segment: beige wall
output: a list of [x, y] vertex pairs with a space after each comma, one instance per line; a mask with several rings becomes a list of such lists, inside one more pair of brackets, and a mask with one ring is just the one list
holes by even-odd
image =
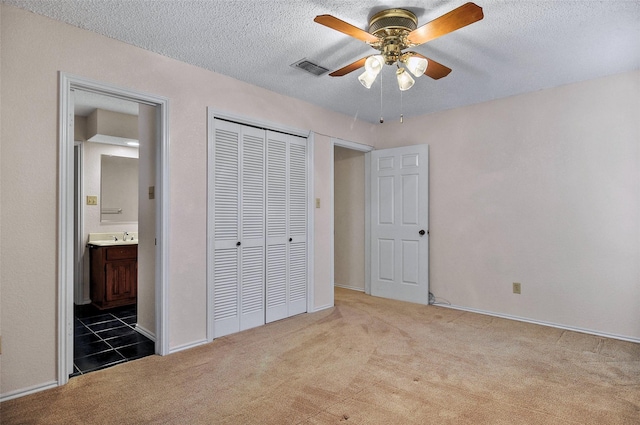
[[[170, 184], [168, 292], [169, 346], [173, 349], [206, 340], [206, 110], [208, 106], [220, 111], [328, 135], [315, 137], [315, 195], [329, 201], [330, 191], [328, 187], [332, 154], [330, 136], [362, 143], [372, 137], [375, 127], [292, 98], [284, 96], [9, 6], [2, 4], [0, 37], [2, 41], [1, 97], [2, 119], [0, 133], [2, 140], [1, 186], [2, 206], [0, 272], [2, 343], [0, 393], [4, 395], [29, 388], [54, 383], [56, 379], [57, 224], [58, 168], [58, 72], [62, 71], [119, 86], [170, 98]], [[325, 230], [330, 222], [330, 208], [315, 209], [316, 229], [314, 249], [315, 274], [314, 309], [332, 305], [333, 287], [328, 271], [330, 267], [330, 234]], [[24, 311], [33, 312], [25, 318]]]
[[[424, 116], [381, 127], [384, 140], [378, 145], [387, 147], [424, 143], [430, 144], [430, 283], [432, 292], [456, 305], [638, 339], [640, 330], [640, 71], [636, 71]], [[512, 294], [512, 282], [522, 283], [522, 295]]]
[[364, 291], [365, 287], [365, 254], [364, 250], [365, 236], [365, 186], [364, 153], [353, 150], [335, 146], [334, 156], [334, 285], [352, 289]]

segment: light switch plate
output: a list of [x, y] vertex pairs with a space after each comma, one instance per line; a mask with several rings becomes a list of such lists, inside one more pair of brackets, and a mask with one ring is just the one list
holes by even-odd
[[316, 208], [320, 208], [320, 198], [316, 198], [315, 201], [315, 206]]
[[86, 204], [89, 205], [97, 205], [98, 203], [98, 197], [96, 196], [87, 196], [86, 199]]
[[521, 294], [521, 283], [515, 282], [513, 282], [513, 293], [516, 294]]

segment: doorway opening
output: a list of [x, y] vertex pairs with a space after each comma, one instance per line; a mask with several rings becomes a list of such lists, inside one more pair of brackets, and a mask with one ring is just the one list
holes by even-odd
[[[120, 344], [119, 358], [134, 358], [145, 352], [154, 352], [161, 355], [168, 354], [166, 315], [168, 207], [168, 102], [166, 98], [125, 89], [67, 74], [60, 73], [60, 130], [59, 247], [58, 304], [59, 326], [58, 385], [63, 385], [78, 369], [74, 367], [74, 335], [84, 331], [96, 346], [92, 348], [107, 357], [116, 353], [107, 333], [130, 330], [128, 337], [111, 341]], [[130, 299], [111, 297], [108, 305], [93, 301], [96, 307], [117, 307], [117, 309], [98, 311], [97, 319], [82, 321], [76, 319], [75, 311], [90, 309], [85, 305], [90, 299], [90, 284], [89, 249], [100, 245], [88, 246], [90, 235], [101, 235], [127, 241], [128, 245], [121, 250], [129, 255], [135, 253], [128, 263], [121, 261], [114, 266], [121, 272], [129, 265], [128, 279], [135, 278], [137, 292], [129, 293]], [[104, 136], [101, 144], [84, 145], [76, 142], [76, 129], [82, 120], [81, 107], [97, 107], [116, 113], [125, 113], [127, 107], [137, 109], [140, 147], [139, 154], [123, 146], [115, 147], [103, 141], [133, 142], [133, 137], [125, 137], [116, 130], [115, 137], [100, 127], [95, 132]], [[107, 183], [101, 179], [102, 163], [96, 163], [98, 157], [126, 157], [129, 164], [131, 157], [139, 157], [140, 173], [134, 189], [141, 199], [153, 198], [153, 202], [141, 202], [124, 199], [113, 201], [118, 204], [128, 202], [127, 207], [102, 204], [102, 197], [107, 194]], [[154, 343], [143, 345], [135, 344], [139, 337], [145, 342], [148, 337], [155, 339]], [[118, 195], [125, 192], [124, 187], [134, 185], [120, 183], [121, 188], [114, 191]], [[93, 105], [86, 99], [105, 101], [104, 105]], [[129, 211], [129, 216], [118, 222], [122, 210]], [[84, 177], [94, 175], [90, 183]], [[93, 122], [93, 129], [103, 125]], [[92, 158], [96, 160], [90, 165], [86, 162]], [[119, 104], [124, 110], [116, 112], [117, 108]]]
[[332, 138], [333, 152], [333, 179], [332, 188], [333, 192], [332, 249], [332, 278], [334, 286], [368, 293], [368, 198], [367, 194], [369, 189], [368, 174], [369, 153], [374, 147]]
[[[147, 117], [145, 106], [138, 103], [82, 90], [74, 90], [74, 204], [75, 208], [74, 231], [75, 238], [73, 370], [70, 377], [91, 372], [155, 353], [154, 256], [145, 253], [156, 249], [150, 243], [140, 243], [154, 238], [155, 209], [152, 200], [145, 198], [145, 188], [155, 182], [149, 182], [149, 170], [155, 169], [154, 141], [144, 126], [153, 125], [154, 117]], [[103, 261], [115, 253], [119, 258], [114, 261]], [[105, 239], [109, 244], [118, 242], [123, 245], [103, 246]], [[107, 276], [115, 277], [112, 282]]]

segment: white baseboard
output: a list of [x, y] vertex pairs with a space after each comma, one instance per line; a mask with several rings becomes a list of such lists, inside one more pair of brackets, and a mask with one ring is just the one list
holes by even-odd
[[340, 284], [336, 283], [334, 283], [335, 288], [336, 287], [340, 287], [340, 288], [352, 290], [361, 292], [365, 292], [365, 290], [364, 288], [347, 285]]
[[146, 337], [154, 342], [156, 342], [156, 335], [138, 324], [135, 325], [135, 330], [139, 333]]
[[556, 328], [571, 331], [583, 333], [592, 335], [631, 342], [636, 343], [640, 343], [640, 339], [638, 338], [608, 333], [587, 329], [558, 324], [554, 323], [505, 314], [454, 305], [441, 304], [437, 304], [437, 306], [486, 315], [512, 320], [534, 324]]
[[0, 403], [6, 401], [17, 398], [25, 396], [42, 391], [54, 388], [58, 386], [58, 381], [51, 381], [46, 383], [36, 385], [22, 389], [11, 391], [5, 394], [0, 395]]
[[202, 345], [206, 344], [210, 341], [205, 340], [207, 339], [202, 339], [202, 340], [189, 343], [174, 347], [169, 349], [169, 354], [171, 354], [186, 350], [192, 348]]

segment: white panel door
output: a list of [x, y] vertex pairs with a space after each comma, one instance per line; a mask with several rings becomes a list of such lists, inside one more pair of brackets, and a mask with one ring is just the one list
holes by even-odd
[[371, 295], [419, 303], [428, 304], [429, 296], [428, 273], [428, 145], [416, 145], [405, 147], [372, 151], [371, 158]]
[[213, 258], [211, 262], [213, 269], [212, 307], [213, 311], [213, 337], [218, 337], [264, 324], [264, 251], [265, 239], [264, 216], [264, 131], [220, 120], [214, 120], [214, 134], [212, 148], [213, 171], [210, 182], [213, 192], [210, 196], [213, 213]]
[[267, 131], [266, 210], [266, 227], [267, 231], [266, 246], [266, 319], [267, 323], [307, 311], [306, 301], [307, 275], [307, 164], [306, 139], [275, 132]]

